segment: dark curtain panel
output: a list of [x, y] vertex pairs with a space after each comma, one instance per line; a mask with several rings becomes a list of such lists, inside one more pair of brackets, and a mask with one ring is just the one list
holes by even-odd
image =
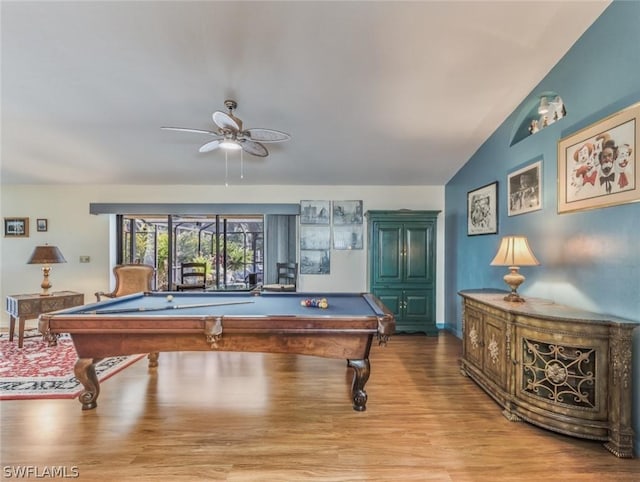
[[273, 284], [277, 282], [276, 275], [276, 264], [280, 262], [297, 262], [296, 255], [296, 247], [297, 216], [293, 215], [265, 215], [265, 245], [264, 284]]

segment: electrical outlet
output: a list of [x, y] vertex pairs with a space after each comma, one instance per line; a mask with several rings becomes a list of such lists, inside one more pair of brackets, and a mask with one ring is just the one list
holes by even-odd
[[80, 256], [79, 258], [79, 262], [82, 263], [89, 263], [90, 261], [90, 256]]

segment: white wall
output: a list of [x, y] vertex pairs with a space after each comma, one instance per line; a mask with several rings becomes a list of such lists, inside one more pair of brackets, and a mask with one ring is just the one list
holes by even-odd
[[[78, 186], [4, 185], [0, 196], [2, 217], [30, 217], [30, 234], [28, 238], [0, 238], [0, 291], [3, 301], [7, 295], [39, 292], [42, 278], [40, 266], [26, 264], [34, 246], [47, 243], [58, 246], [68, 262], [53, 266], [51, 272], [52, 291], [71, 290], [85, 293], [85, 302], [94, 302], [94, 292], [111, 288], [109, 239], [110, 235], [110, 215], [89, 215], [89, 203], [298, 203], [302, 200], [363, 200], [364, 211], [386, 209], [444, 210], [444, 186], [229, 186], [121, 186]], [[365, 250], [331, 250], [331, 275], [301, 275], [299, 279], [300, 291], [367, 291], [367, 256], [365, 235]], [[444, 322], [444, 213], [438, 217], [437, 244], [437, 291], [436, 322]], [[48, 218], [48, 232], [36, 232], [36, 218]], [[79, 256], [91, 256], [90, 264], [79, 263]], [[8, 326], [8, 315], [3, 312], [1, 326]]]

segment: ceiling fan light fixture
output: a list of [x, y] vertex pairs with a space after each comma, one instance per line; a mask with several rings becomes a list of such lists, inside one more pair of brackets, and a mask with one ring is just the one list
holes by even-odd
[[221, 141], [218, 147], [228, 150], [238, 150], [242, 149], [242, 147], [237, 141], [230, 139], [226, 139], [222, 141]]

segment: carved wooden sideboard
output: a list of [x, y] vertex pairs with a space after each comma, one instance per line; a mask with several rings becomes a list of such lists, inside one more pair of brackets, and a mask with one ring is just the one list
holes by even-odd
[[563, 306], [547, 300], [529, 298], [522, 304], [502, 300], [506, 292], [494, 290], [466, 290], [459, 293], [462, 298], [463, 308], [462, 328], [463, 338], [462, 373], [470, 377], [504, 408], [503, 413], [511, 421], [526, 421], [544, 428], [568, 435], [589, 439], [606, 441], [605, 447], [617, 457], [633, 457], [633, 444], [634, 432], [631, 424], [632, 400], [632, 332], [640, 323]]

